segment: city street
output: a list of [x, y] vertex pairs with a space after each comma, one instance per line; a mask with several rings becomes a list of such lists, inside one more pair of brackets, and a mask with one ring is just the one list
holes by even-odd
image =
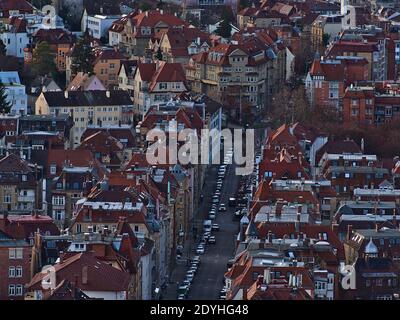
[[[212, 234], [216, 236], [216, 244], [207, 244], [205, 254], [201, 256], [201, 265], [194, 279], [188, 298], [195, 300], [213, 300], [219, 298], [219, 293], [223, 286], [223, 276], [227, 269], [227, 261], [231, 259], [233, 254], [235, 241], [239, 228], [239, 222], [232, 219], [234, 212], [234, 208], [228, 207], [228, 198], [234, 196], [239, 179], [235, 174], [234, 163], [228, 167], [222, 190], [221, 203], [224, 203], [227, 207], [227, 211], [218, 213], [216, 219], [212, 222], [218, 223], [220, 227], [220, 231], [214, 231]], [[211, 202], [211, 195], [214, 191], [216, 187], [216, 178], [214, 178], [210, 183], [211, 194], [207, 196], [208, 208], [210, 208]], [[218, 166], [214, 166], [211, 170], [214, 177], [217, 175]]]
[[[220, 291], [223, 285], [223, 276], [226, 271], [228, 260], [232, 258], [236, 236], [239, 229], [239, 221], [233, 221], [234, 208], [228, 207], [228, 198], [234, 196], [239, 181], [239, 177], [235, 175], [235, 165], [233, 164], [228, 166], [221, 194], [221, 202], [227, 206], [227, 211], [219, 213], [213, 223], [218, 223], [220, 227], [220, 231], [213, 231], [212, 234], [216, 236], [216, 244], [207, 244], [205, 254], [201, 255], [201, 264], [192, 284], [188, 297], [188, 299], [218, 299]], [[178, 283], [184, 280], [187, 269], [186, 263], [188, 256], [193, 257], [195, 255], [195, 245], [194, 241], [187, 240], [184, 252], [180, 261], [177, 261], [177, 265], [173, 271], [171, 277], [171, 283], [163, 294], [163, 299], [177, 299], [177, 287]], [[198, 218], [195, 224], [199, 233], [202, 232], [202, 221], [207, 218], [211, 205], [212, 196], [216, 188], [217, 174], [219, 166], [213, 164], [208, 170], [203, 191], [204, 198], [200, 205]]]

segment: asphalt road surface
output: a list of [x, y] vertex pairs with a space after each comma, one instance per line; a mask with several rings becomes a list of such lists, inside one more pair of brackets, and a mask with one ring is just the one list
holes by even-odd
[[[205, 254], [201, 255], [201, 264], [192, 284], [188, 297], [189, 300], [213, 300], [219, 298], [219, 293], [223, 286], [223, 282], [224, 274], [227, 270], [227, 263], [233, 256], [236, 237], [239, 230], [239, 221], [233, 220], [234, 208], [228, 207], [228, 200], [235, 194], [240, 177], [235, 174], [235, 165], [232, 164], [228, 166], [221, 194], [221, 203], [225, 204], [227, 208], [227, 212], [219, 212], [216, 217], [213, 223], [218, 223], [220, 227], [220, 231], [213, 231], [212, 233], [216, 238], [216, 244], [206, 244]], [[207, 207], [206, 216], [211, 206], [211, 198], [216, 186], [218, 166], [213, 166], [211, 169], [210, 180], [208, 184], [204, 200], [205, 204], [201, 207]]]

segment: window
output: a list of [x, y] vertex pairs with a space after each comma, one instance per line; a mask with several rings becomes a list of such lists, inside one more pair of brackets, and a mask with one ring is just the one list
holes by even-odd
[[61, 205], [59, 206], [65, 205], [65, 198], [62, 196], [53, 196], [53, 205]]
[[382, 279], [376, 279], [376, 286], [382, 286]]
[[159, 83], [159, 89], [167, 89], [167, 84], [168, 83], [163, 82]]
[[15, 249], [16, 253], [16, 259], [22, 259], [23, 257], [23, 249], [21, 248], [17, 248]]
[[134, 227], [134, 231], [137, 232], [139, 232], [139, 226], [135, 225]]
[[54, 164], [53, 163], [50, 167], [50, 173], [51, 175], [55, 175], [56, 173], [56, 165]]
[[11, 203], [11, 195], [7, 194], [5, 195], [4, 196], [4, 203], [9, 203], [7, 204]]
[[15, 276], [15, 267], [11, 266], [10, 268], [9, 266], [8, 277], [10, 278], [14, 278]]
[[15, 270], [15, 277], [20, 278], [18, 277], [22, 277], [22, 266], [17, 266]]
[[15, 290], [15, 286], [13, 285], [9, 285], [8, 290], [8, 295], [11, 296], [15, 296], [16, 292]]
[[18, 296], [22, 296], [23, 294], [23, 286], [21, 285], [17, 285], [16, 288], [16, 293], [14, 293]]
[[21, 177], [23, 182], [27, 181], [27, 175], [22, 175], [22, 177]]

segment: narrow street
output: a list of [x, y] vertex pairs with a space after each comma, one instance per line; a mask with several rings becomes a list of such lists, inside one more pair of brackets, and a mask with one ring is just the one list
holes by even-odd
[[[227, 269], [227, 262], [232, 258], [236, 236], [239, 228], [239, 223], [237, 220], [233, 221], [234, 208], [228, 207], [228, 201], [235, 193], [240, 177], [235, 175], [234, 164], [231, 164], [228, 168], [221, 194], [221, 202], [227, 206], [227, 211], [218, 213], [216, 219], [212, 222], [219, 224], [221, 230], [212, 232], [216, 237], [216, 244], [207, 244], [205, 254], [201, 256], [201, 265], [195, 277], [189, 293], [188, 299], [197, 300], [213, 300], [219, 298], [219, 293], [223, 286], [223, 276]], [[209, 183], [212, 194], [216, 187], [216, 179], [218, 166], [211, 167], [213, 179]], [[211, 194], [206, 198], [208, 210], [204, 213], [207, 215], [211, 205]]]
[[[227, 206], [227, 211], [218, 213], [213, 223], [218, 223], [220, 227], [220, 231], [213, 231], [211, 234], [216, 236], [216, 244], [207, 244], [205, 254], [200, 255], [201, 264], [191, 286], [188, 298], [195, 300], [210, 299], [214, 300], [219, 298], [219, 293], [223, 286], [223, 276], [227, 269], [227, 262], [232, 258], [236, 236], [239, 228], [239, 222], [233, 220], [234, 208], [229, 208], [228, 203], [229, 197], [234, 196], [240, 177], [235, 175], [235, 165], [233, 164], [228, 166], [221, 194], [221, 202]], [[188, 257], [192, 257], [197, 254], [195, 252], [195, 242], [188, 240], [184, 249], [184, 253], [172, 273], [170, 284], [163, 293], [163, 299], [176, 299], [178, 285], [185, 277], [187, 269], [186, 265]], [[202, 231], [202, 221], [207, 218], [211, 205], [212, 196], [216, 188], [217, 176], [219, 165], [213, 165], [208, 170], [203, 191], [204, 198], [200, 205], [198, 213], [198, 218], [195, 224], [200, 235]]]

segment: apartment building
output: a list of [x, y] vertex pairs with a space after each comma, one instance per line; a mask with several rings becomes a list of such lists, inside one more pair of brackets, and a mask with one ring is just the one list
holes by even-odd
[[343, 102], [343, 121], [350, 124], [350, 123], [362, 125], [378, 125], [390, 122], [399, 118], [400, 114], [400, 92], [397, 84], [389, 84], [377, 83], [373, 86], [352, 86], [347, 89], [344, 95]]
[[188, 23], [169, 13], [164, 13], [163, 10], [151, 10], [143, 12], [140, 10], [137, 12], [133, 12], [114, 22], [109, 29], [109, 44], [113, 46], [117, 46], [126, 54], [134, 56], [143, 56], [149, 45], [149, 41], [156, 38], [159, 39], [162, 33], [172, 26], [188, 26]]
[[189, 64], [186, 68], [186, 76], [193, 92], [205, 94], [218, 102], [231, 106], [234, 115], [239, 116], [244, 108], [253, 109], [257, 107], [264, 107], [273, 94], [276, 93], [283, 83], [285, 79], [286, 50], [281, 47], [269, 42], [259, 34], [247, 37], [239, 34], [235, 44], [220, 44], [212, 48], [207, 52], [203, 52], [196, 55], [191, 58]]
[[82, 134], [86, 129], [89, 124], [108, 125], [118, 125], [123, 119], [123, 112], [132, 108], [132, 101], [128, 93], [122, 90], [112, 91], [96, 90], [98, 91], [45, 92], [41, 93], [35, 104], [36, 114], [51, 114], [55, 115], [62, 114], [69, 114], [72, 118], [74, 122], [74, 126], [71, 130], [71, 147], [76, 148], [80, 143]]

